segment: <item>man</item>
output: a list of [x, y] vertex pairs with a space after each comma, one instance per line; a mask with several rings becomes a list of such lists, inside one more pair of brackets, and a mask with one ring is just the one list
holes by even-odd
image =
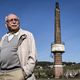
[[35, 41], [33, 36], [31, 32], [23, 30], [20, 27], [20, 21], [18, 17], [14, 14], [9, 14], [9, 15], [5, 17], [6, 25], [6, 26], [8, 30], [8, 31], [2, 38], [0, 48], [1, 46], [0, 55], [0, 80], [26, 80], [24, 79], [29, 80], [35, 80], [34, 74], [33, 71], [35, 66], [36, 60], [36, 52]]

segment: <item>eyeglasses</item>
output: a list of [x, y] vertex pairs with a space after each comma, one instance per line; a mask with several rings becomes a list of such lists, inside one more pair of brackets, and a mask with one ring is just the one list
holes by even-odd
[[9, 19], [5, 22], [11, 22], [16, 21], [16, 22], [20, 20], [18, 19], [14, 18], [16, 19], [10, 19], [9, 21]]

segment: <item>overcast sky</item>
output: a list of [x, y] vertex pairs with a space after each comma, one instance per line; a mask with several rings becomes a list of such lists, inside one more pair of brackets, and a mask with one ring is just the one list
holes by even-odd
[[[57, 0], [1, 0], [0, 3], [0, 39], [7, 31], [7, 29], [5, 27], [5, 22], [4, 20], [5, 16], [9, 14], [10, 13], [14, 13], [18, 16], [20, 17], [21, 27], [22, 28], [28, 30], [33, 33], [34, 37], [35, 37], [37, 49], [38, 55], [38, 61], [54, 61], [52, 57], [51, 59], [51, 43], [54, 42], [54, 21], [55, 1]], [[60, 5], [61, 21], [61, 26], [62, 42], [66, 43], [65, 44], [65, 52], [62, 57], [63, 57], [63, 61], [65, 61], [70, 62], [68, 61], [75, 62], [80, 62], [80, 0], [58, 0]]]

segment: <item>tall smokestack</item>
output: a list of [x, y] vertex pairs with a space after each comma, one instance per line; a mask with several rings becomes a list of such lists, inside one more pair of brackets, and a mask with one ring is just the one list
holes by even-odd
[[65, 49], [64, 46], [61, 41], [61, 32], [60, 19], [60, 11], [59, 4], [58, 0], [56, 1], [55, 10], [55, 27], [54, 31], [55, 29], [54, 33], [55, 31], [54, 36], [54, 44], [52, 44], [51, 48], [52, 46], [51, 52], [54, 53], [54, 66], [55, 78], [59, 78], [63, 75], [63, 71], [62, 60], [62, 53], [63, 53]]

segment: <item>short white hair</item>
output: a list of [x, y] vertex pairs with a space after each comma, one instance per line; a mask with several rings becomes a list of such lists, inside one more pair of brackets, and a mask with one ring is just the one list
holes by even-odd
[[12, 13], [8, 15], [5, 17], [5, 21], [6, 23], [8, 21], [8, 17], [11, 15], [15, 15], [18, 19], [19, 21], [19, 18], [16, 14]]

